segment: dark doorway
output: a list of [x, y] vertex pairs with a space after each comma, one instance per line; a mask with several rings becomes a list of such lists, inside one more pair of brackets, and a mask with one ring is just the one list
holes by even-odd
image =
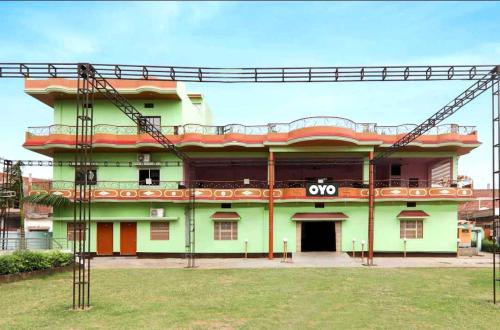
[[301, 225], [301, 252], [322, 251], [335, 251], [336, 244], [335, 237], [335, 223], [332, 221], [304, 221]]

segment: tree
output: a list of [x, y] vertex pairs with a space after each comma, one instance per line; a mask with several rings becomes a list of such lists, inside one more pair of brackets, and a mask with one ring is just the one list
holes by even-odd
[[37, 194], [29, 196], [24, 197], [22, 202], [38, 205], [51, 206], [55, 208], [63, 207], [71, 204], [73, 202], [67, 198], [60, 195], [44, 193], [40, 193], [42, 194]]

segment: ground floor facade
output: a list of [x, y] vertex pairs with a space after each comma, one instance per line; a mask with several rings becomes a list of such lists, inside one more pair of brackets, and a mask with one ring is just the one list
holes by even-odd
[[[179, 256], [185, 252], [186, 240], [186, 206], [182, 203], [148, 202], [101, 202], [93, 204], [90, 232], [91, 251], [99, 255]], [[285, 250], [290, 253], [313, 251], [330, 251], [347, 252], [368, 250], [368, 203], [340, 202], [328, 203], [294, 202], [294, 203], [275, 203], [273, 224], [274, 252], [279, 255]], [[375, 203], [374, 248], [375, 253], [423, 253], [454, 254], [457, 248], [457, 202], [439, 201], [411, 203], [396, 201]], [[196, 253], [202, 256], [241, 256], [246, 253], [250, 256], [266, 256], [269, 248], [269, 209], [267, 203], [234, 203], [230, 204], [198, 203], [195, 212], [196, 230], [195, 239]], [[74, 242], [72, 208], [56, 211], [53, 226], [53, 235], [56, 246], [70, 249]], [[163, 211], [151, 213], [152, 209]]]

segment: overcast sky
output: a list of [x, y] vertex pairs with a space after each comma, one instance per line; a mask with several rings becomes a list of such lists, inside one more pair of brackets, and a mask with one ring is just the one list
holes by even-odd
[[[221, 2], [217, 3], [33, 3], [0, 3], [0, 62], [78, 62], [210, 66], [310, 66], [456, 64], [494, 64], [500, 62], [500, 27], [498, 23], [499, 3], [484, 2], [370, 3], [302, 3], [298, 2], [256, 3]], [[394, 125], [406, 123], [419, 123], [467, 88], [471, 82], [406, 82], [402, 83], [389, 82], [377, 84], [289, 84], [237, 85], [189, 84], [187, 89], [203, 93], [211, 107], [217, 124], [234, 123], [257, 124], [288, 121], [308, 116], [321, 115], [339, 116], [362, 122], [376, 122], [382, 125]], [[39, 159], [43, 157], [22, 148], [26, 126], [49, 126], [52, 121], [51, 109], [23, 93], [23, 80], [0, 79], [1, 128], [0, 155], [12, 159]], [[477, 187], [485, 187], [491, 176], [491, 95], [486, 93], [446, 121], [463, 125], [477, 125], [482, 146], [460, 160], [459, 174], [473, 175]], [[50, 177], [50, 169], [32, 168], [26, 171], [38, 176]]]

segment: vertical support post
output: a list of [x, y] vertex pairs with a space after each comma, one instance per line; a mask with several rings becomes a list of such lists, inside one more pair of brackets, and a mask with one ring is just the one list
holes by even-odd
[[364, 261], [364, 254], [365, 244], [365, 240], [362, 240], [361, 243], [361, 260], [363, 264]]
[[268, 166], [268, 174], [269, 194], [268, 201], [269, 205], [268, 224], [268, 240], [269, 248], [268, 257], [271, 261], [273, 258], [274, 222], [274, 191], [275, 167], [274, 154], [271, 150], [269, 153]]
[[183, 163], [187, 168], [187, 172], [188, 204], [186, 208], [186, 216], [187, 224], [186, 228], [187, 232], [186, 253], [186, 257], [188, 261], [186, 268], [196, 268], [195, 261], [195, 229], [196, 225], [195, 220], [196, 185], [196, 181], [192, 180], [193, 176], [193, 172], [192, 163], [187, 161]]
[[90, 308], [90, 249], [91, 215], [92, 181], [93, 181], [92, 162], [93, 128], [93, 108], [94, 96], [95, 74], [93, 67], [89, 64], [78, 64], [77, 96], [75, 150], [75, 174], [74, 197], [73, 238], [73, 253], [74, 257], [73, 270], [73, 310], [84, 310]]
[[406, 236], [403, 241], [404, 245], [404, 252], [403, 257], [406, 258], [407, 256], [407, 241]]
[[248, 239], [245, 239], [244, 246], [244, 252], [245, 250], [244, 255], [245, 259], [249, 258], [248, 257]]
[[374, 197], [375, 192], [374, 187], [374, 154], [372, 150], [369, 154], [369, 200], [368, 231], [368, 252], [367, 265], [373, 265], [374, 245]]
[[[492, 198], [493, 220], [493, 267], [492, 271], [493, 283], [493, 301], [495, 305], [497, 302], [497, 286], [500, 281], [499, 272], [497, 269], [497, 256], [500, 256], [498, 249], [498, 239], [500, 220], [499, 222], [500, 216], [499, 210], [500, 202], [500, 198], [498, 190], [500, 185], [500, 80], [498, 76], [494, 79], [492, 87]], [[500, 259], [498, 264], [500, 265]]]
[[10, 200], [12, 199], [11, 195], [12, 179], [12, 169], [13, 161], [4, 159], [3, 162], [3, 168], [2, 185], [0, 191], [0, 202], [1, 200], [0, 209], [0, 221], [1, 229], [0, 227], [2, 244], [1, 245], [2, 250], [8, 249], [8, 232], [7, 223], [9, 216], [9, 212], [11, 205]]

